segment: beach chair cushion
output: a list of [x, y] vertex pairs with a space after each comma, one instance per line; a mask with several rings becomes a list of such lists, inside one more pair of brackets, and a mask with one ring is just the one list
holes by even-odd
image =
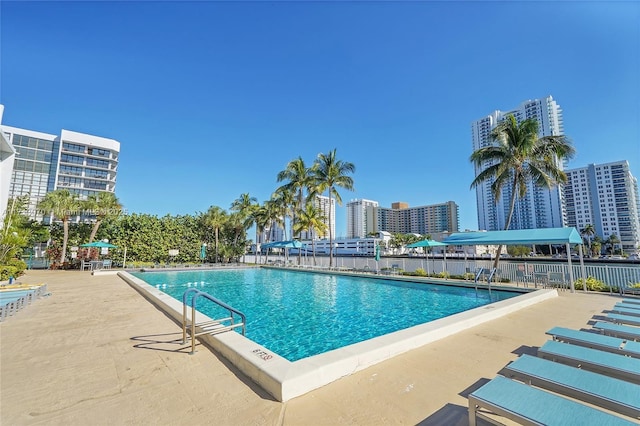
[[635, 424], [622, 418], [542, 390], [506, 378], [498, 376], [469, 395], [469, 425], [476, 426], [477, 408], [485, 408], [521, 424], [570, 425], [585, 425], [590, 424], [602, 426], [627, 425]]
[[614, 378], [524, 354], [504, 368], [501, 374], [540, 387], [623, 414], [636, 418], [640, 418], [640, 385], [627, 382]]

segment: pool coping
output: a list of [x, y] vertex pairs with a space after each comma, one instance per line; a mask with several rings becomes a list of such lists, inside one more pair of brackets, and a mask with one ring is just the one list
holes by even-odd
[[[533, 292], [525, 292], [521, 295], [422, 324], [293, 362], [289, 361], [238, 333], [233, 332], [199, 336], [199, 340], [224, 357], [277, 400], [283, 402], [304, 394], [344, 377], [411, 350], [532, 305], [559, 296], [556, 289], [541, 289]], [[181, 302], [125, 271], [119, 271], [117, 275], [181, 326], [183, 306]], [[205, 315], [197, 313], [197, 322], [208, 320]], [[392, 279], [397, 277], [384, 277]]]

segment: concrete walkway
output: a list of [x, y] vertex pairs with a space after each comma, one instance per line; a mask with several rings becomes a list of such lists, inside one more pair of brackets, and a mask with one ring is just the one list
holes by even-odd
[[532, 353], [548, 339], [544, 332], [554, 326], [576, 328], [587, 327], [590, 320], [612, 307], [620, 298], [615, 296], [564, 292], [557, 298], [468, 330], [376, 365], [285, 403], [275, 401], [222, 358], [201, 346], [192, 357], [181, 343], [181, 328], [115, 275], [92, 276], [89, 272], [69, 271], [30, 271], [19, 281], [27, 283], [47, 282], [51, 296], [40, 300], [0, 324], [0, 425], [7, 425], [183, 425], [326, 425], [349, 424], [374, 425], [467, 425], [467, 394], [494, 376], [502, 367], [522, 353]]

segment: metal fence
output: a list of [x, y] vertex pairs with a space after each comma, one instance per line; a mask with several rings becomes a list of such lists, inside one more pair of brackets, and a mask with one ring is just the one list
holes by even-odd
[[[341, 256], [333, 258], [333, 268], [340, 270], [367, 271], [398, 271], [414, 272], [421, 269], [432, 275], [462, 276], [466, 273], [474, 273], [480, 268], [493, 268], [493, 260], [450, 258], [401, 257], [403, 258], [385, 257], [376, 262], [373, 257], [349, 256]], [[546, 286], [550, 285], [561, 288], [569, 288], [569, 268], [568, 263], [538, 261], [534, 262], [527, 262], [511, 260], [501, 260], [499, 264], [498, 279], [520, 285]], [[640, 283], [640, 265], [593, 264], [584, 263], [585, 278], [592, 277], [604, 283], [613, 292], [618, 293], [634, 284]], [[296, 256], [272, 255], [264, 256], [245, 255], [244, 263], [277, 264], [296, 266], [329, 268], [329, 256], [316, 256], [315, 261], [311, 255]], [[584, 277], [579, 261], [572, 261], [572, 270], [574, 281]]]

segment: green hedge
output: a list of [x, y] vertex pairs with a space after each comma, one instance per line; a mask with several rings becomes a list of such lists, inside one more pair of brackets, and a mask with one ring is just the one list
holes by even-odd
[[10, 277], [17, 277], [17, 269], [15, 266], [5, 265], [0, 265], [0, 281], [4, 281], [9, 280]]

